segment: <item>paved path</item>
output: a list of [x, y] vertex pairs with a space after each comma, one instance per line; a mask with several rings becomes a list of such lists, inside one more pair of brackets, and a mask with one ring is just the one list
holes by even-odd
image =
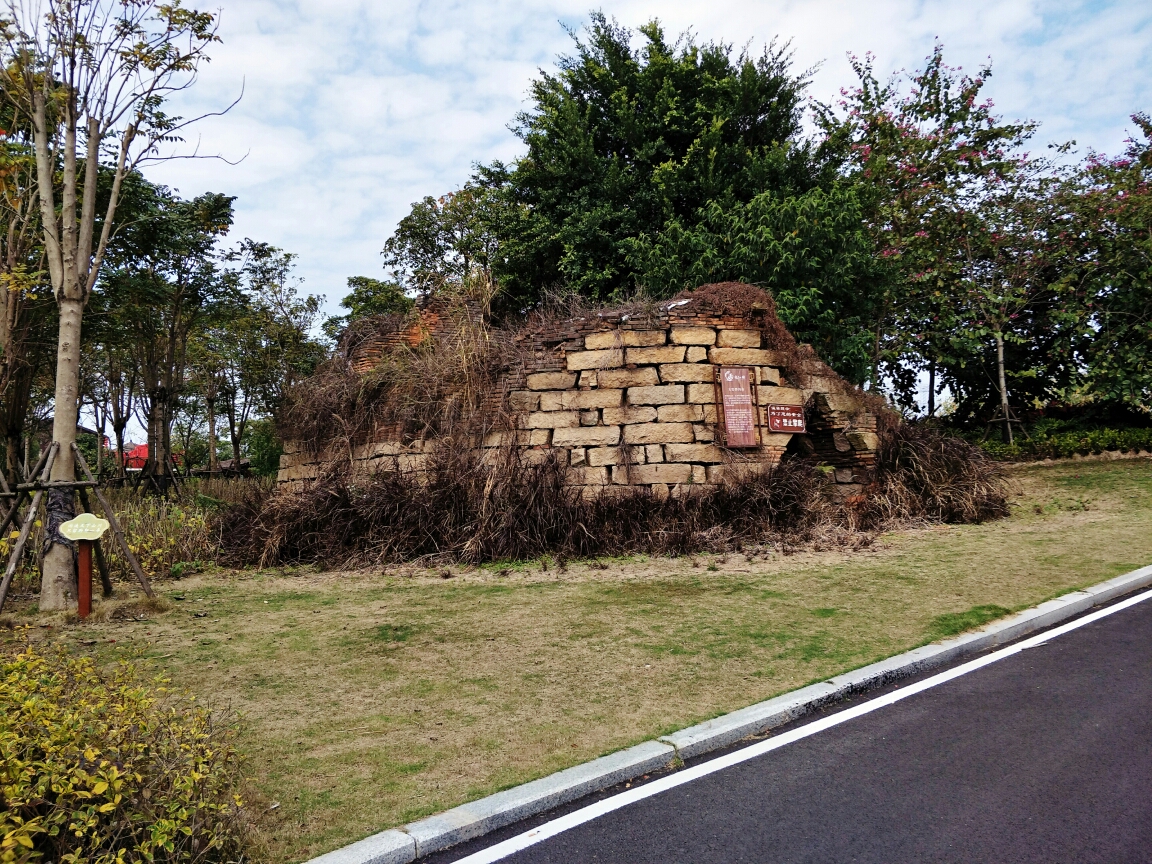
[[[1152, 861], [1152, 599], [946, 683], [758, 757], [627, 806], [502, 859], [510, 864], [610, 864], [731, 864], [735, 862], [966, 862], [1060, 862], [1121, 864]], [[478, 847], [472, 845], [441, 860], [458, 859]]]

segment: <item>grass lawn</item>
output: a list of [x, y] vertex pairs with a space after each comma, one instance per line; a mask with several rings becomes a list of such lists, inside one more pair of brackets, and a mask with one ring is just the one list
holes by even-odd
[[864, 550], [583, 562], [561, 570], [538, 563], [452, 573], [403, 568], [381, 572], [317, 573], [309, 569], [207, 574], [159, 586], [174, 610], [142, 620], [0, 632], [0, 639], [60, 639], [109, 660], [120, 654], [142, 655], [195, 692], [246, 717], [244, 740], [259, 808], [266, 811], [270, 860], [300, 861], [347, 842], [839, 673], [1152, 562], [1152, 461], [1132, 460], [1022, 468], [1016, 472], [1019, 490], [1011, 519], [979, 526], [937, 527], [886, 534]]

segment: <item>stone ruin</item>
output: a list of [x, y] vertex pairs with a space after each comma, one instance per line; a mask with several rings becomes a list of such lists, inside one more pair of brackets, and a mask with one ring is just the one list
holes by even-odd
[[[591, 497], [643, 486], [659, 497], [705, 488], [772, 467], [788, 454], [810, 456], [826, 467], [833, 500], [852, 500], [869, 481], [876, 455], [879, 402], [840, 378], [809, 346], [797, 345], [776, 317], [771, 297], [759, 289], [736, 282], [703, 287], [646, 307], [593, 312], [561, 320], [543, 317], [500, 337], [517, 342], [519, 363], [503, 372], [484, 400], [488, 410], [501, 409], [511, 420], [509, 430], [489, 433], [475, 444], [486, 449], [514, 445], [526, 461], [556, 455], [567, 468], [567, 482]], [[447, 300], [423, 303], [414, 319], [341, 347], [349, 368], [359, 375], [369, 374], [387, 352], [412, 348], [432, 339], [452, 339]], [[396, 428], [375, 428], [367, 441], [343, 449], [355, 472], [419, 471], [435, 441], [404, 439]], [[718, 369], [747, 369], [752, 397], [752, 446], [730, 447]], [[317, 478], [331, 453], [314, 453], [299, 443], [286, 440], [277, 480], [297, 489]], [[789, 405], [803, 412], [804, 432], [776, 431]], [[483, 317], [479, 307], [469, 303], [460, 311], [475, 322]]]

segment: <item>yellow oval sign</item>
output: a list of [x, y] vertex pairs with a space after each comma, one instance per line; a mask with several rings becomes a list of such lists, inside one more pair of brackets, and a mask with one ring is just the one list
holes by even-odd
[[84, 540], [97, 540], [110, 527], [110, 523], [106, 520], [89, 513], [84, 513], [71, 520], [61, 524], [58, 529], [62, 535], [71, 541]]

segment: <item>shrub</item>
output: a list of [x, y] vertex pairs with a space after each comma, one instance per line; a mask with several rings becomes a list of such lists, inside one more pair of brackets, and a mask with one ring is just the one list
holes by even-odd
[[1028, 436], [1018, 437], [1011, 446], [997, 440], [980, 441], [980, 447], [994, 458], [1007, 461], [1070, 458], [1075, 455], [1098, 454], [1107, 451], [1131, 452], [1136, 451], [1152, 452], [1152, 428], [1115, 428], [1063, 429], [1041, 425], [1028, 431]]
[[948, 435], [927, 424], [906, 423], [883, 430], [875, 467], [874, 484], [862, 506], [866, 524], [878, 527], [889, 521], [926, 519], [948, 523], [977, 523], [1006, 516], [1008, 512], [1008, 481], [1003, 467], [978, 447], [962, 439]]
[[169, 690], [163, 681], [145, 682], [136, 668], [124, 662], [109, 674], [99, 671], [90, 660], [62, 652], [42, 654], [29, 647], [21, 653], [0, 659], [0, 862], [7, 864], [41, 861], [68, 864], [118, 864], [122, 862], [237, 862], [245, 860], [243, 806], [236, 792], [241, 760], [234, 746], [235, 726], [219, 723], [209, 710]]

